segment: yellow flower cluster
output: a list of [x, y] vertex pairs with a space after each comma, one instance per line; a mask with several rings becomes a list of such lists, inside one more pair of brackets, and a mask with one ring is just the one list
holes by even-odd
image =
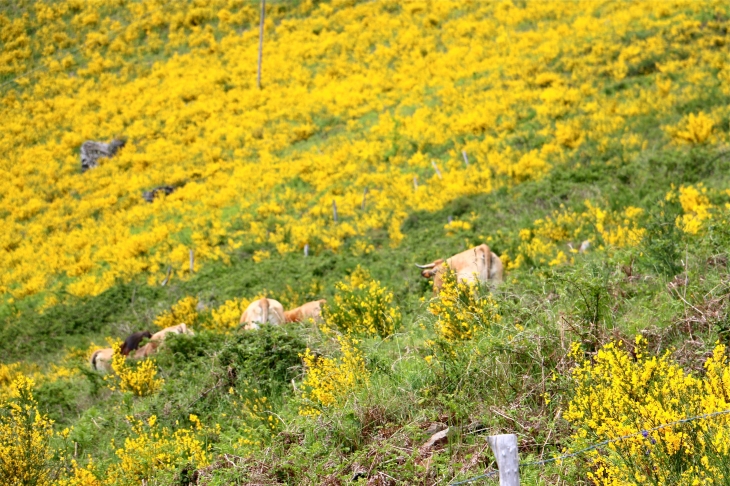
[[302, 384], [302, 397], [306, 402], [300, 407], [299, 414], [307, 416], [314, 416], [319, 415], [324, 407], [336, 407], [342, 405], [352, 391], [369, 381], [369, 373], [365, 366], [363, 354], [357, 347], [358, 342], [346, 336], [337, 336], [341, 355], [336, 358], [332, 358], [314, 355], [308, 347], [302, 357], [306, 370], [306, 374]]
[[710, 202], [707, 196], [707, 190], [701, 183], [696, 186], [681, 186], [677, 192], [673, 191], [668, 192], [666, 196], [666, 201], [678, 200], [681, 205], [684, 214], [677, 217], [676, 225], [686, 233], [694, 235], [698, 234], [702, 229], [705, 222], [712, 219], [713, 215], [713, 206]]
[[212, 320], [204, 324], [204, 327], [222, 332], [234, 330], [238, 327], [241, 316], [250, 303], [249, 299], [242, 298], [238, 299], [228, 300], [217, 308], [212, 310]]
[[129, 391], [138, 396], [145, 396], [157, 392], [165, 381], [161, 378], [157, 378], [157, 368], [154, 360], [147, 358], [133, 364], [120, 352], [121, 348], [121, 342], [118, 342], [113, 345], [114, 352], [111, 365], [115, 375], [106, 375], [104, 378], [107, 382], [110, 389], [114, 390], [118, 389], [123, 392]]
[[32, 484], [42, 486], [48, 486], [52, 484], [51, 470], [52, 466], [51, 462], [54, 452], [49, 443], [53, 435], [52, 422], [39, 412], [31, 390], [35, 383], [30, 379], [20, 375], [13, 381], [11, 399], [0, 401], [0, 474], [3, 484]]
[[429, 312], [437, 317], [435, 328], [437, 336], [450, 342], [454, 342], [473, 339], [479, 332], [487, 329], [500, 320], [501, 316], [497, 312], [497, 305], [490, 295], [485, 295], [479, 284], [475, 282], [458, 282], [454, 271], [449, 271], [444, 274], [442, 287], [437, 298], [433, 299], [428, 306]]
[[551, 215], [535, 221], [532, 229], [524, 229], [520, 231], [521, 243], [518, 248], [518, 253], [513, 261], [508, 262], [508, 268], [517, 268], [526, 262], [536, 265], [558, 265], [568, 262], [568, 253], [577, 252], [577, 248], [569, 249], [567, 243], [571, 241], [576, 242], [586, 239], [592, 243], [603, 242], [598, 248], [611, 247], [619, 248], [637, 246], [647, 231], [640, 226], [643, 209], [629, 206], [618, 212], [603, 210], [586, 199], [584, 211], [580, 213], [563, 209], [555, 212]]
[[[692, 376], [671, 360], [668, 353], [658, 357], [646, 354], [646, 341], [640, 336], [636, 338], [635, 359], [621, 344], [611, 343], [603, 347], [591, 361], [585, 361], [572, 372], [577, 391], [564, 416], [576, 429], [574, 447], [635, 434], [630, 438], [612, 443], [604, 453], [595, 451], [590, 454], [594, 466], [588, 477], [597, 484], [618, 486], [641, 484], [716, 484], [727, 479], [726, 458], [730, 450], [730, 417], [722, 415], [652, 430], [658, 426], [686, 418], [727, 410], [730, 405], [730, 371], [725, 346], [719, 344], [705, 364], [706, 374], [700, 378]], [[574, 345], [574, 356], [580, 355], [580, 346]]]
[[206, 467], [209, 463], [209, 448], [195, 433], [202, 428], [198, 418], [191, 414], [191, 421], [198, 426], [191, 429], [179, 428], [173, 432], [165, 427], [160, 428], [157, 424], [157, 417], [153, 415], [146, 422], [132, 420], [134, 424], [133, 429], [134, 436], [125, 439], [124, 447], [116, 450], [116, 454], [121, 461], [109, 469], [104, 484], [115, 485], [136, 485], [154, 479], [160, 472], [176, 470], [180, 465], [187, 464], [194, 468]]
[[198, 322], [199, 315], [197, 310], [198, 300], [196, 297], [189, 296], [182, 299], [172, 306], [170, 310], [162, 312], [154, 321], [154, 325], [161, 329], [177, 325], [183, 323], [190, 327], [194, 326]]
[[[630, 128], [636, 119], [647, 116], [674, 117], [675, 109], [711, 89], [730, 91], [725, 53], [715, 45], [728, 37], [720, 23], [694, 20], [698, 11], [721, 6], [723, 1], [597, 3], [593, 1], [502, 3], [451, 0], [403, 3], [396, 0], [377, 2], [301, 2], [297, 18], [279, 13], [280, 5], [270, 6], [265, 30], [263, 91], [256, 88], [257, 29], [239, 30], [257, 18], [256, 8], [239, 0], [198, 0], [182, 3], [61, 0], [35, 3], [26, 16], [0, 15], [0, 75], [25, 72], [36, 58], [40, 69], [4, 88], [0, 100], [0, 195], [0, 269], [0, 294], [17, 299], [61, 288], [77, 296], [96, 295], [121, 280], [145, 273], [152, 284], [161, 281], [169, 264], [176, 279], [189, 276], [189, 250], [194, 251], [196, 265], [223, 260], [244, 241], [254, 243], [257, 260], [310, 247], [310, 252], [339, 251], [347, 239], [366, 238], [375, 229], [387, 232], [393, 245], [402, 242], [401, 224], [411, 211], [436, 211], [452, 200], [537, 178], [589, 142], [607, 150], [619, 139], [628, 157], [640, 150], [646, 140]], [[121, 152], [82, 175], [77, 151], [84, 140], [108, 140], [119, 134], [129, 138]], [[723, 106], [689, 118], [682, 130], [694, 141], [721, 139], [706, 120], [721, 120]], [[611, 86], [656, 63], [655, 83], [630, 84], [617, 95]], [[173, 193], [145, 203], [141, 193], [163, 184], [176, 187]], [[646, 34], [627, 45], [623, 38], [638, 27]], [[681, 55], [657, 64], [670, 51]], [[537, 139], [539, 147], [518, 142]], [[367, 241], [353, 251], [367, 252]]]
[[358, 265], [349, 277], [335, 285], [336, 291], [333, 301], [325, 307], [323, 313], [324, 321], [322, 325], [323, 330], [336, 329], [343, 333], [365, 336], [379, 336], [384, 338], [392, 334], [400, 324], [402, 316], [398, 307], [393, 304], [394, 294], [372, 278], [369, 273]]
[[676, 142], [677, 141], [692, 144], [701, 144], [712, 140], [711, 136], [714, 126], [714, 121], [702, 111], [697, 114], [689, 114], [686, 118], [682, 120], [678, 126], [664, 128]]

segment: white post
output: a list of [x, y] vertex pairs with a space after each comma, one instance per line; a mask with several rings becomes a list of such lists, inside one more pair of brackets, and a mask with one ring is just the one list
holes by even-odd
[[465, 164], [468, 169], [469, 166], [469, 162], [466, 150], [462, 150], [462, 153]]
[[165, 279], [161, 282], [160, 286], [165, 286], [169, 281], [171, 276], [172, 270], [172, 266], [168, 266], [167, 273]]
[[309, 253], [309, 245], [307, 242], [304, 247], [304, 256], [307, 257]]
[[498, 468], [500, 486], [519, 486], [520, 482], [519, 475], [519, 462], [517, 442], [517, 436], [513, 434], [504, 434], [502, 435], [490, 436], [486, 439], [495, 456]]
[[261, 0], [260, 25], [260, 33], [258, 57], [258, 61], [257, 82], [258, 89], [261, 89], [261, 82], [262, 60], [263, 41], [264, 33], [265, 9], [265, 0]]
[[442, 179], [442, 175], [435, 161], [431, 159], [431, 163], [439, 179]]

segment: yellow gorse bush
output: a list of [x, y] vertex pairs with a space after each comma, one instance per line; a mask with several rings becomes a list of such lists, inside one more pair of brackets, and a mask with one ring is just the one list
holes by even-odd
[[315, 355], [308, 347], [302, 357], [306, 371], [302, 386], [302, 397], [305, 401], [298, 411], [302, 415], [315, 416], [320, 414], [323, 408], [343, 406], [349, 395], [357, 388], [367, 383], [369, 379], [369, 373], [366, 367], [363, 354], [357, 347], [358, 341], [346, 336], [338, 335], [337, 340], [340, 347], [340, 356], [334, 358]]
[[456, 274], [452, 271], [444, 272], [443, 284], [438, 296], [431, 301], [428, 306], [428, 311], [436, 317], [435, 328], [437, 336], [450, 342], [470, 340], [483, 331], [490, 328], [493, 324], [500, 321], [501, 317], [498, 313], [497, 305], [490, 295], [486, 295], [478, 283], [474, 282], [457, 282]]
[[42, 486], [53, 484], [53, 467], [52, 460], [54, 452], [50, 445], [50, 441], [54, 434], [52, 426], [53, 422], [39, 412], [32, 393], [34, 382], [20, 374], [13, 380], [11, 398], [7, 400], [0, 400], [0, 474], [3, 484], [16, 485], [32, 484]]
[[238, 327], [241, 316], [251, 301], [245, 298], [228, 300], [217, 308], [212, 310], [212, 320], [204, 324], [205, 327], [219, 331], [229, 331], [234, 330]]
[[531, 229], [525, 228], [519, 234], [521, 240], [516, 257], [508, 263], [508, 268], [516, 268], [527, 262], [537, 265], [559, 265], [568, 262], [570, 252], [567, 243], [571, 241], [575, 243], [587, 238], [593, 245], [602, 242], [598, 249], [607, 246], [616, 248], [635, 247], [642, 241], [646, 231], [641, 225], [644, 212], [641, 208], [629, 206], [620, 211], [607, 211], [587, 200], [584, 202], [585, 210], [581, 212], [570, 211], [565, 209], [555, 211], [552, 215], [536, 220]]
[[[121, 280], [145, 273], [150, 283], [160, 282], [170, 264], [175, 279], [189, 276], [189, 250], [194, 250], [196, 265], [223, 260], [244, 241], [252, 242], [257, 260], [310, 247], [310, 252], [339, 251], [348, 239], [363, 238], [375, 229], [387, 232], [393, 245], [402, 242], [401, 224], [412, 211], [434, 211], [453, 199], [540, 177], [589, 142], [604, 152], [618, 144], [628, 158], [643, 148], [644, 134], [632, 130], [635, 120], [648, 115], [673, 116], [674, 110], [710, 90], [730, 91], [724, 50], [715, 47], [728, 36], [715, 21], [704, 25], [693, 16], [724, 4], [720, 1], [596, 3], [592, 1], [511, 3], [446, 0], [402, 6], [397, 0], [374, 2], [303, 2], [297, 7], [268, 6], [264, 53], [264, 90], [256, 89], [257, 29], [239, 30], [258, 18], [257, 10], [247, 3], [225, 0], [200, 0], [177, 3], [60, 0], [56, 2], [22, 2], [20, 14], [0, 14], [0, 75], [14, 75], [37, 66], [42, 68], [3, 87], [0, 95], [1, 215], [0, 252], [0, 293], [16, 299], [63, 288], [77, 296], [96, 295]], [[118, 134], [129, 138], [121, 153], [81, 175], [77, 150], [84, 140], [108, 140]], [[722, 119], [722, 106], [689, 117], [681, 129], [694, 141], [721, 139], [706, 120]], [[645, 62], [657, 62], [656, 83], [631, 85], [618, 94], [608, 86], [631, 75]], [[141, 193], [162, 184], [176, 185], [177, 191], [147, 204]], [[540, 147], [524, 147], [512, 141], [533, 139], [536, 132], [542, 139]], [[623, 36], [638, 28], [647, 34], [626, 46]], [[435, 172], [429, 153], [441, 152]], [[333, 200], [337, 205], [338, 223], [333, 222]], [[470, 156], [468, 168], [462, 159], [462, 149]], [[151, 64], [137, 62], [142, 58], [158, 59]], [[546, 261], [563, 261], [557, 253]], [[367, 243], [353, 250], [367, 252]]]
[[[671, 360], [669, 352], [659, 357], [647, 355], [645, 340], [639, 336], [636, 340], [635, 358], [619, 343], [608, 343], [591, 360], [580, 363], [573, 373], [576, 390], [565, 417], [575, 428], [573, 448], [578, 449], [586, 445], [633, 434], [637, 436], [611, 444], [604, 452], [592, 451], [590, 455], [593, 466], [588, 475], [596, 484], [609, 485], [670, 484], [674, 485], [719, 484], [727, 479], [727, 456], [730, 451], [730, 416], [722, 415], [680, 424], [651, 431], [654, 427], [687, 418], [730, 409], [730, 369], [725, 346], [719, 344], [704, 365], [706, 373], [701, 377], [692, 376]], [[574, 345], [574, 356], [580, 356], [580, 346]]]
[[708, 141], [711, 137], [714, 125], [714, 121], [702, 111], [697, 114], [689, 114], [687, 118], [683, 120], [678, 127], [669, 127], [665, 130], [677, 141], [693, 144], [700, 144]]
[[154, 325], [161, 329], [184, 323], [192, 327], [197, 323], [199, 316], [197, 309], [198, 299], [192, 296], [187, 296], [173, 305], [169, 311], [162, 312], [154, 321]]
[[134, 363], [121, 354], [121, 342], [118, 342], [113, 345], [114, 352], [111, 365], [115, 375], [108, 375], [104, 377], [110, 389], [114, 390], [118, 389], [123, 392], [131, 392], [137, 396], [146, 396], [154, 393], [160, 389], [164, 382], [162, 378], [157, 378], [157, 367], [154, 360], [147, 358]]
[[115, 450], [120, 462], [111, 466], [107, 473], [104, 484], [115, 485], [136, 485], [153, 479], [163, 472], [171, 472], [176, 470], [179, 466], [187, 464], [194, 468], [206, 467], [209, 463], [209, 447], [197, 436], [197, 432], [201, 430], [202, 426], [195, 416], [191, 414], [191, 421], [198, 427], [184, 428], [178, 428], [174, 432], [166, 427], [160, 427], [157, 423], [157, 417], [153, 415], [146, 422], [130, 419], [133, 423], [133, 435], [124, 440], [124, 447]]
[[364, 336], [379, 336], [384, 338], [394, 333], [400, 324], [402, 316], [398, 307], [393, 304], [394, 294], [371, 277], [368, 271], [358, 266], [346, 280], [335, 284], [336, 292], [333, 301], [325, 307], [323, 313], [324, 321], [322, 325], [323, 329], [336, 329], [343, 333]]

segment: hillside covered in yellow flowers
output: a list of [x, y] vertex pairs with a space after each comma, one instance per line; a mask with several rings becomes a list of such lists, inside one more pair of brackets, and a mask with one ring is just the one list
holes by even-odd
[[[79, 296], [96, 295], [122, 280], [145, 274], [150, 284], [161, 281], [169, 264], [182, 279], [189, 270], [189, 250], [194, 249], [198, 264], [227, 258], [243, 244], [253, 249], [257, 260], [292, 252], [340, 252], [347, 241], [359, 241], [353, 251], [368, 252], [372, 231], [387, 231], [390, 245], [402, 244], [401, 224], [412, 211], [441, 209], [448, 201], [536, 179], [590, 146], [598, 157], [619, 146], [624, 157], [634, 157], [658, 143], [722, 143], [726, 132], [717, 129], [727, 118], [727, 106], [714, 106], [683, 116], [679, 108], [711, 91], [729, 91], [724, 32], [718, 22], [697, 20], [692, 11], [712, 9], [704, 3], [535, 2], [524, 8], [505, 2], [338, 2], [271, 5], [265, 31], [262, 91], [255, 84], [258, 41], [256, 6], [229, 0], [194, 3], [183, 9], [167, 2], [21, 2], [3, 14], [2, 170], [2, 241], [0, 290], [7, 300], [42, 294], [50, 306], [60, 290]], [[81, 173], [78, 150], [84, 140], [108, 141], [117, 135], [129, 139], [121, 154], [88, 173]], [[180, 186], [172, 195], [148, 205], [141, 193], [163, 184]], [[614, 244], [631, 242], [632, 229], [605, 229]], [[607, 216], [588, 205], [585, 218], [631, 219], [635, 211]], [[648, 116], [659, 120], [648, 133], [637, 129]], [[628, 83], [634, 76], [647, 74], [641, 83]], [[333, 202], [337, 205], [338, 225], [333, 222]], [[536, 253], [536, 243], [524, 252]]]
[[[0, 0], [0, 447], [0, 474], [42, 484], [86, 485], [107, 484], [443, 484], [491, 469], [482, 445], [484, 433], [519, 433], [522, 454], [536, 460], [638, 432], [638, 440], [580, 457], [572, 463], [522, 472], [527, 484], [727, 484], [727, 418], [640, 435], [662, 424], [730, 408], [728, 248], [730, 244], [730, 10], [724, 1], [540, 0], [271, 0], [266, 2], [261, 87], [257, 86], [260, 4], [252, 0]], [[413, 265], [452, 255], [486, 242], [505, 265], [504, 285], [477, 289], [453, 280], [437, 296]], [[118, 344], [133, 331], [160, 329], [184, 322], [197, 334], [173, 338], [153, 359], [136, 361], [116, 355], [109, 375], [88, 369], [93, 350]], [[245, 307], [264, 295], [291, 307], [326, 297], [324, 321], [251, 332], [236, 330]], [[127, 141], [118, 153], [84, 172], [79, 153], [84, 142], [116, 139]], [[419, 449], [436, 423], [451, 430], [447, 446], [434, 451]], [[143, 194], [164, 185], [171, 189], [149, 200]], [[22, 456], [24, 444], [34, 444], [37, 455]]]

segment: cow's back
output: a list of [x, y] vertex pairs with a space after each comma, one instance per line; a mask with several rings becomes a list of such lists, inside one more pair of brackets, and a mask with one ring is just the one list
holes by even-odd
[[457, 281], [462, 281], [471, 282], [478, 281], [485, 282], [490, 279], [490, 268], [491, 252], [486, 243], [478, 246], [464, 251], [458, 254], [453, 256], [446, 261], [450, 269], [456, 273]]
[[[283, 305], [274, 299], [259, 299], [249, 305], [241, 316], [240, 323], [244, 325], [244, 329], [258, 329], [260, 324], [267, 323], [275, 325], [279, 325], [285, 323], [284, 310]], [[261, 301], [266, 300], [266, 302]]]

